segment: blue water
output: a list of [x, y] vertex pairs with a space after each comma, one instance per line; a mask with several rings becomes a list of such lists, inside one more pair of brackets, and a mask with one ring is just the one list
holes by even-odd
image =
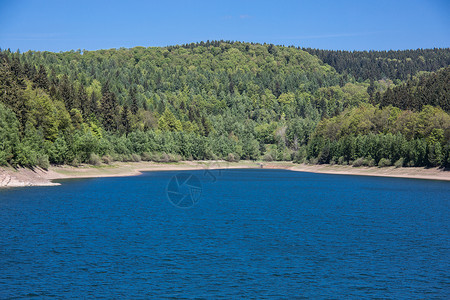
[[149, 172], [137, 177], [66, 180], [59, 187], [35, 187], [0, 190], [0, 298], [207, 298], [311, 298], [348, 299], [375, 298], [408, 299], [450, 299], [450, 182], [316, 174], [275, 170], [223, 170], [210, 173], [199, 171], [181, 173], [195, 175], [201, 183], [200, 194], [191, 208], [179, 208], [170, 201], [167, 192], [168, 183], [177, 172]]

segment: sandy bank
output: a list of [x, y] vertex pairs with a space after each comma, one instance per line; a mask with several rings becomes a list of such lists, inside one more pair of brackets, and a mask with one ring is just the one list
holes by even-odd
[[374, 167], [358, 167], [335, 165], [306, 165], [302, 164], [300, 165], [296, 165], [290, 169], [296, 171], [343, 175], [375, 176], [386, 177], [409, 178], [420, 179], [439, 180], [450, 181], [450, 171], [446, 171], [436, 168], [428, 168], [418, 167], [404, 168], [386, 167], [382, 168]]
[[134, 176], [140, 174], [144, 171], [165, 171], [188, 170], [227, 168], [261, 168], [261, 165], [265, 169], [287, 169], [295, 171], [318, 173], [350, 175], [377, 176], [440, 180], [450, 181], [450, 171], [445, 171], [435, 168], [401, 168], [389, 167], [385, 168], [371, 167], [357, 167], [333, 165], [314, 165], [294, 164], [290, 162], [261, 162], [243, 161], [236, 163], [230, 163], [223, 161], [183, 161], [185, 162], [173, 163], [135, 162], [122, 163], [124, 162], [116, 162], [110, 165], [93, 166], [85, 165], [79, 167], [63, 166], [53, 166], [47, 171], [37, 168], [33, 170], [21, 168], [17, 169], [9, 168], [0, 168], [0, 187], [46, 186], [59, 185], [59, 183], [52, 182], [52, 180], [59, 179], [78, 178]]

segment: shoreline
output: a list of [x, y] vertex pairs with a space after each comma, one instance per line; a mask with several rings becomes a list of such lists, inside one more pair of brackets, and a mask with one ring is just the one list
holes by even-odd
[[184, 161], [173, 163], [137, 162], [115, 162], [109, 165], [92, 166], [90, 165], [82, 165], [78, 167], [66, 166], [51, 166], [48, 171], [38, 168], [31, 169], [21, 168], [16, 169], [9, 167], [4, 167], [0, 168], [0, 187], [51, 186], [61, 185], [53, 180], [62, 179], [88, 178], [109, 177], [119, 177], [136, 176], [148, 171], [176, 171], [216, 169], [261, 169], [283, 169], [292, 171], [341, 175], [372, 176], [383, 177], [437, 180], [450, 181], [450, 171], [443, 171], [442, 169], [417, 167], [407, 168], [383, 167], [385, 168], [373, 167], [358, 167], [335, 165], [317, 165], [295, 164], [291, 162], [263, 162], [243, 161], [237, 162], [215, 161]]

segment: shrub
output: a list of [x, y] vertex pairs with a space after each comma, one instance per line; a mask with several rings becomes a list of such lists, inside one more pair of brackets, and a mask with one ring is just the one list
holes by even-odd
[[143, 161], [147, 161], [160, 162], [161, 160], [161, 155], [157, 153], [153, 153], [146, 152], [142, 153], [141, 158]]
[[50, 165], [49, 163], [49, 159], [48, 155], [39, 155], [37, 158], [37, 166], [45, 170], [49, 170], [48, 169]]
[[286, 161], [291, 161], [293, 159], [293, 155], [288, 151], [290, 150], [285, 150], [287, 151], [283, 151], [281, 154], [281, 160]]
[[344, 160], [346, 159], [342, 156], [340, 158], [339, 156], [338, 163], [340, 165], [345, 165], [348, 163]]
[[101, 159], [103, 163], [108, 164], [112, 163], [113, 162], [113, 158], [112, 157], [108, 155], [104, 155]]
[[361, 158], [356, 159], [353, 163], [353, 167], [358, 167], [366, 165], [366, 163], [367, 163], [365, 159], [361, 157]]
[[147, 152], [143, 152], [141, 155], [141, 160], [144, 161], [151, 161], [151, 154]]
[[171, 162], [177, 162], [182, 160], [182, 156], [178, 154], [168, 154], [164, 152], [160, 154], [156, 153], [149, 154], [147, 153], [143, 154], [143, 157], [145, 157], [145, 160], [150, 160], [156, 162], [162, 162], [166, 163]]
[[367, 159], [367, 166], [370, 167], [374, 167], [375, 165], [375, 160], [373, 159]]
[[226, 161], [231, 162], [236, 162], [240, 160], [236, 157], [236, 155], [232, 153], [228, 153], [227, 159], [226, 157], [225, 159]]
[[392, 165], [391, 160], [385, 158], [381, 158], [379, 162], [378, 161], [378, 166], [381, 167], [387, 167]]
[[408, 167], [414, 167], [415, 165], [415, 164], [414, 160], [410, 160], [406, 165]]
[[163, 152], [160, 157], [157, 161], [160, 162], [166, 162], [166, 163], [170, 161], [170, 158], [168, 154], [164, 152]]
[[318, 158], [311, 158], [309, 162], [311, 164], [318, 164], [319, 160]]
[[80, 164], [78, 159], [76, 158], [74, 158], [70, 164], [71, 166], [78, 167]]
[[168, 155], [169, 159], [169, 162], [178, 162], [182, 160], [182, 159], [181, 155], [177, 154], [170, 154]]
[[333, 156], [330, 161], [330, 165], [334, 165], [337, 164], [338, 160], [338, 158], [334, 156]]
[[293, 154], [293, 161], [296, 163], [305, 163], [306, 155], [307, 157], [306, 147], [302, 146]]
[[262, 159], [264, 160], [262, 161], [265, 161], [270, 162], [274, 160], [271, 154], [270, 153], [266, 153], [266, 155], [265, 153]]
[[91, 153], [88, 161], [89, 164], [97, 166], [101, 164], [101, 160], [99, 156], [97, 154], [93, 153]]
[[403, 167], [404, 163], [404, 158], [401, 158], [395, 162], [394, 165], [397, 169], [398, 168]]
[[134, 162], [140, 162], [141, 160], [141, 156], [137, 154], [132, 154], [131, 156], [131, 160]]

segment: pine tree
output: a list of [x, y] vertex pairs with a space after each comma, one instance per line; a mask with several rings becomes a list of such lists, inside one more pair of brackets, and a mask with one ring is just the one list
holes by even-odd
[[73, 87], [69, 81], [68, 75], [64, 75], [62, 78], [58, 88], [59, 90], [59, 94], [63, 101], [68, 111], [70, 111], [73, 107], [74, 109], [74, 94]]
[[40, 65], [39, 69], [34, 78], [34, 81], [35, 87], [40, 88], [46, 91], [50, 90], [49, 89], [49, 82], [46, 70], [44, 66], [42, 65]]
[[117, 110], [117, 100], [115, 94], [110, 92], [106, 90], [101, 100], [100, 106], [100, 110], [102, 118], [102, 122], [106, 130], [112, 131], [117, 129], [117, 125], [115, 119], [116, 114]]
[[131, 132], [131, 128], [130, 113], [127, 105], [124, 105], [121, 115], [121, 124], [123, 132], [128, 136], [128, 132], [129, 134]]
[[75, 103], [76, 108], [81, 110], [82, 113], [85, 117], [89, 115], [89, 109], [90, 111], [88, 97], [85, 89], [82, 84], [80, 87], [78, 88], [77, 95]]
[[131, 105], [131, 111], [134, 115], [138, 112], [138, 108], [136, 92], [136, 88], [134, 87], [132, 87], [130, 91]]

